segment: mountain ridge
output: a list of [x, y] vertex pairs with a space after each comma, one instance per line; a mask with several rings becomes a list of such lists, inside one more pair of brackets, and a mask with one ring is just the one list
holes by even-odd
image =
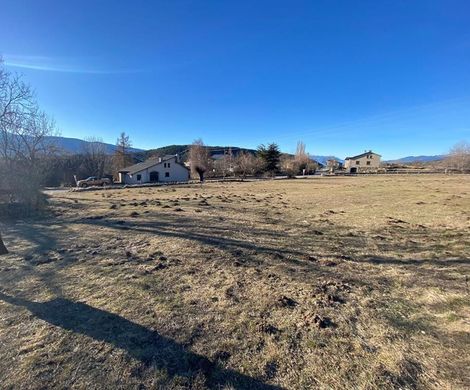
[[[183, 157], [187, 154], [190, 144], [178, 145], [174, 144], [156, 148], [149, 149], [131, 148], [131, 152], [142, 156], [140, 158], [146, 158], [155, 155], [178, 154]], [[50, 136], [46, 138], [56, 144], [59, 148], [68, 153], [73, 154], [77, 154], [85, 150], [89, 141], [70, 137], [54, 136]], [[408, 156], [396, 159], [383, 161], [386, 163], [403, 163], [439, 161], [444, 159], [446, 155], [420, 155], [418, 156]], [[235, 156], [242, 151], [252, 153], [256, 151], [255, 149], [232, 146], [207, 146], [212, 156], [218, 156], [228, 152], [230, 148]], [[328, 159], [334, 159], [340, 162], [344, 162], [344, 160], [335, 156], [329, 155], [310, 155], [311, 159], [325, 165]], [[117, 149], [116, 145], [101, 142], [104, 146], [107, 154], [113, 154]]]

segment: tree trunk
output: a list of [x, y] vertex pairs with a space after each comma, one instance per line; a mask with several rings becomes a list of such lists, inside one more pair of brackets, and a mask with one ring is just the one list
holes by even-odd
[[1, 232], [0, 234], [0, 255], [4, 255], [8, 253], [8, 251], [3, 242], [1, 235]]

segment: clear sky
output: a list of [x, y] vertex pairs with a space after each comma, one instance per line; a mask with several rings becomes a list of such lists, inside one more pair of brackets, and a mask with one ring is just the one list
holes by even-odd
[[0, 52], [10, 70], [23, 73], [36, 90], [42, 107], [54, 117], [63, 136], [82, 138], [96, 135], [113, 144], [121, 130], [129, 133], [135, 147], [150, 148], [171, 144], [189, 143], [200, 136], [207, 144], [252, 147], [272, 141], [279, 143], [283, 151], [294, 152], [297, 140], [303, 140], [311, 154], [346, 156], [371, 148], [389, 159], [410, 155], [444, 153], [456, 142], [470, 139], [470, 0], [313, 1], [277, 0], [152, 1], [60, 0], [1, 0], [0, 23]]

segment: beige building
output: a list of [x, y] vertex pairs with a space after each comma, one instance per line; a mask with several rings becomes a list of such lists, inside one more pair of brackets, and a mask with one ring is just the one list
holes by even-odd
[[380, 166], [381, 160], [381, 155], [378, 154], [371, 151], [368, 151], [356, 156], [350, 157], [346, 157], [344, 164], [345, 170], [350, 173], [357, 173], [377, 170]]

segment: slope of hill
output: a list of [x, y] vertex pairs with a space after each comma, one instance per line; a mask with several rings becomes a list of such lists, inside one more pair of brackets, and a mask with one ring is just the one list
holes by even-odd
[[430, 156], [423, 155], [419, 156], [409, 156], [394, 160], [389, 160], [384, 162], [391, 163], [404, 163], [423, 162], [428, 162], [439, 161], [445, 159], [446, 155], [432, 155]]
[[[189, 149], [191, 145], [185, 144], [187, 145], [171, 145], [149, 150], [146, 153], [147, 157], [154, 156], [158, 156], [171, 155], [178, 154], [184, 161], [188, 155]], [[218, 156], [222, 156], [227, 153], [231, 150], [233, 156], [237, 156], [241, 152], [255, 153], [256, 151], [252, 149], [238, 147], [224, 146], [207, 146], [212, 157], [215, 158]]]
[[[64, 137], [58, 136], [51, 136], [46, 139], [55, 145], [62, 150], [68, 153], [75, 154], [83, 152], [89, 142], [84, 140], [73, 138]], [[103, 143], [104, 147], [105, 147], [106, 153], [110, 154], [114, 153], [116, 149], [116, 145], [105, 143]], [[143, 150], [135, 148], [131, 148], [131, 152], [134, 153], [138, 152], [142, 152]]]

